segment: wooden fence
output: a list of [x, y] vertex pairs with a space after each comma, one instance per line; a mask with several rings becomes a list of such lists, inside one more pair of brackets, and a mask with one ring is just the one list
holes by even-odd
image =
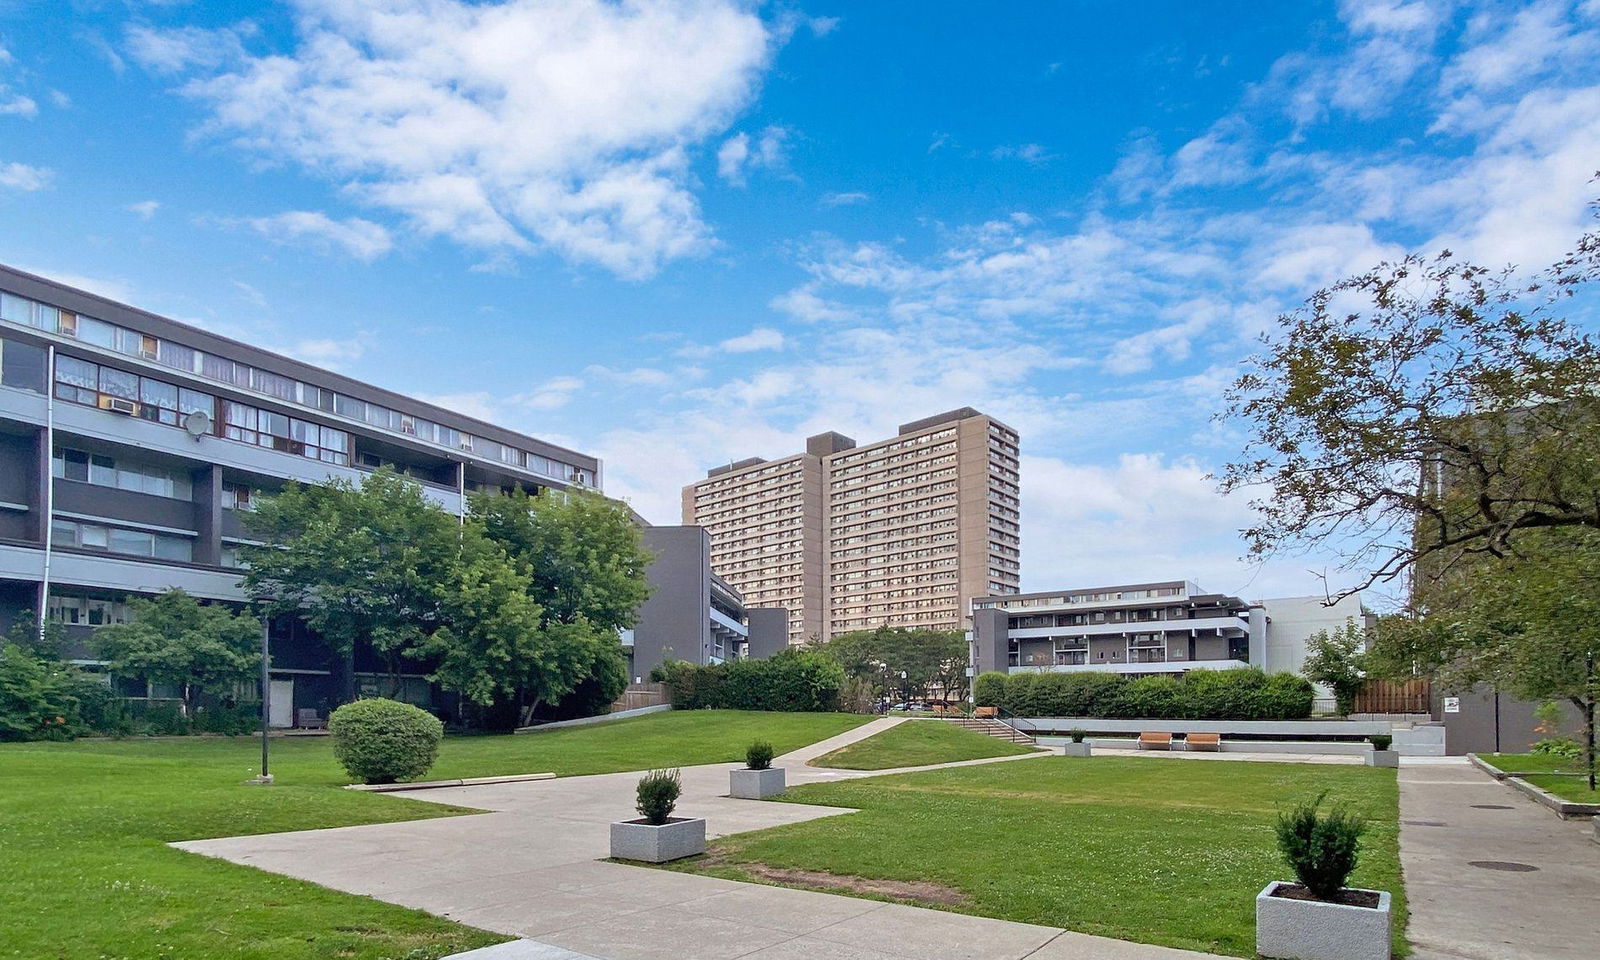
[[1369, 679], [1357, 695], [1353, 713], [1403, 713], [1422, 714], [1431, 712], [1432, 695], [1431, 680], [1418, 678], [1404, 681]]
[[630, 685], [611, 706], [611, 713], [629, 709], [667, 704], [671, 702], [670, 693], [665, 683], [636, 683]]

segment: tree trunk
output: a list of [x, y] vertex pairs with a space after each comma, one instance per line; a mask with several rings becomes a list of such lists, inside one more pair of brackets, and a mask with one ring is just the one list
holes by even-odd
[[533, 715], [542, 698], [536, 696], [522, 708], [521, 719], [519, 726], [526, 727], [532, 725]]

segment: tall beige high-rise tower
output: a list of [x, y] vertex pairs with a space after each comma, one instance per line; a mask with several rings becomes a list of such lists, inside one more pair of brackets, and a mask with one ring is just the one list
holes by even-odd
[[782, 606], [788, 610], [791, 644], [885, 624], [953, 629], [964, 627], [972, 597], [1016, 593], [1019, 588], [1018, 436], [1013, 429], [969, 407], [902, 425], [895, 437], [861, 446], [836, 432], [808, 438], [805, 452], [773, 460], [753, 458], [711, 470], [705, 479], [683, 489], [683, 521], [707, 527], [712, 540], [711, 565], [718, 574], [742, 592], [750, 606]]

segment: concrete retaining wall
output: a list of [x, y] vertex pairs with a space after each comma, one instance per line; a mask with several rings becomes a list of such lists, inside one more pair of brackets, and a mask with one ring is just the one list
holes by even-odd
[[671, 710], [671, 704], [664, 704], [619, 711], [608, 714], [553, 722], [527, 727], [517, 728], [515, 734], [533, 733], [544, 730], [588, 725]]

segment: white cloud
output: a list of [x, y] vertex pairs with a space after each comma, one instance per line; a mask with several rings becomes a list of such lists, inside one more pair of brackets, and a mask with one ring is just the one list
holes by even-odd
[[871, 198], [868, 193], [856, 191], [836, 192], [824, 194], [820, 200], [821, 205], [828, 207], [833, 207], [862, 204], [868, 202]]
[[339, 369], [346, 365], [359, 360], [365, 353], [366, 345], [362, 338], [341, 339], [323, 338], [315, 338], [298, 341], [287, 351], [290, 355], [309, 363], [333, 369]]
[[150, 199], [125, 205], [124, 209], [135, 214], [144, 220], [150, 220], [161, 206], [159, 201]]
[[779, 126], [768, 126], [753, 140], [746, 132], [740, 132], [724, 141], [717, 151], [718, 176], [734, 186], [745, 186], [749, 172], [759, 169], [782, 171], [786, 169], [786, 143], [791, 134], [786, 128]]
[[1018, 145], [1004, 145], [995, 147], [990, 154], [996, 159], [1016, 159], [1032, 165], [1041, 165], [1049, 161], [1052, 157], [1047, 148], [1037, 143], [1026, 143]]
[[25, 192], [32, 192], [42, 190], [49, 186], [55, 176], [51, 169], [14, 162], [8, 163], [0, 162], [0, 188], [7, 188]]
[[758, 327], [745, 334], [721, 341], [717, 346], [725, 353], [736, 354], [783, 349], [786, 343], [784, 335], [777, 330], [769, 327]]
[[[404, 213], [421, 231], [492, 252], [546, 249], [575, 263], [597, 264], [627, 278], [648, 277], [667, 260], [704, 253], [713, 242], [691, 189], [690, 150], [723, 130], [752, 99], [771, 57], [776, 39], [754, 10], [737, 0], [603, 2], [599, 0], [516, 0], [490, 5], [451, 0], [390, 0], [380, 6], [337, 0], [300, 0], [293, 48], [265, 55], [227, 53], [228, 36], [200, 42], [184, 31], [159, 33], [164, 46], [141, 34], [130, 50], [157, 69], [182, 69], [192, 77], [183, 90], [212, 108], [210, 131], [228, 136], [249, 153], [284, 159], [348, 187], [354, 197]], [[228, 59], [218, 70], [204, 66], [218, 55]]]
[[306, 242], [319, 249], [338, 249], [359, 260], [369, 262], [389, 252], [393, 245], [389, 232], [381, 225], [359, 218], [336, 220], [318, 211], [290, 211], [266, 217], [250, 218], [243, 221], [267, 239], [283, 244]]

